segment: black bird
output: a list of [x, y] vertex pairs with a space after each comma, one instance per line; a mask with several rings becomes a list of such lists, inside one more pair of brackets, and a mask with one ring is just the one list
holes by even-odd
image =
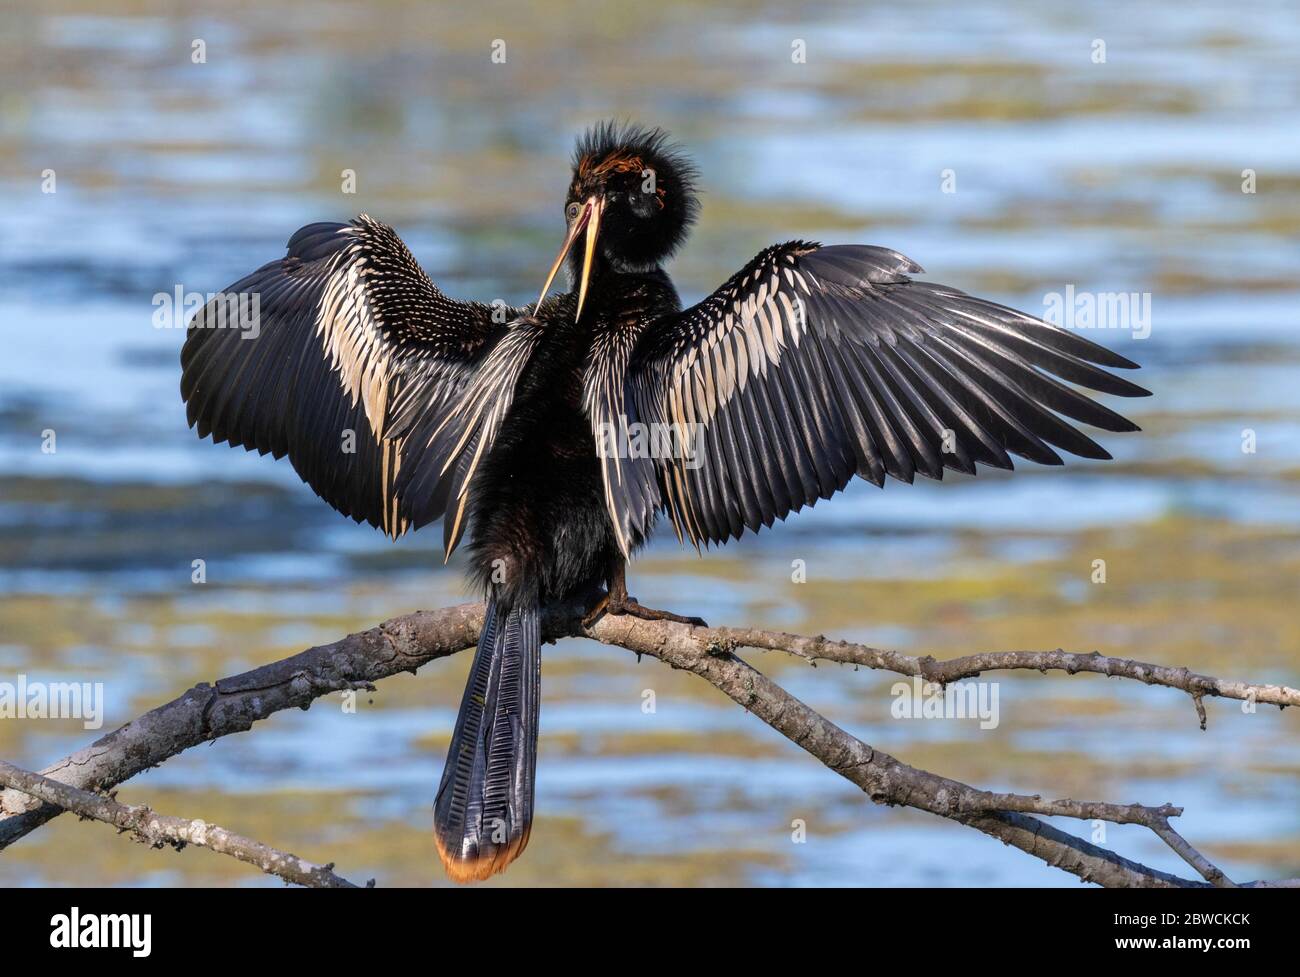
[[[1013, 454], [1044, 464], [1062, 464], [1056, 448], [1090, 459], [1111, 456], [1062, 417], [1113, 432], [1136, 431], [1136, 425], [1061, 381], [1122, 397], [1149, 393], [1099, 367], [1135, 368], [1137, 364], [1075, 334], [954, 288], [912, 279], [922, 268], [886, 247], [791, 242], [766, 248], [711, 295], [684, 310], [663, 264], [681, 245], [698, 212], [695, 168], [660, 130], [603, 124], [579, 140], [565, 203], [567, 236], [535, 307], [506, 309], [448, 298], [431, 282], [392, 229], [363, 215], [349, 223], [312, 223], [290, 237], [286, 257], [270, 262], [218, 295], [192, 319], [183, 350], [181, 392], [199, 436], [290, 459], [300, 476], [338, 511], [396, 536], [442, 517], [447, 557], [469, 529], [470, 572], [489, 600], [486, 618], [434, 807], [436, 842], [447, 872], [456, 881], [483, 879], [504, 869], [527, 845], [532, 819], [540, 679], [540, 610], [550, 601], [589, 601], [590, 611], [698, 622], [641, 606], [627, 592], [623, 570], [665, 511], [679, 538], [706, 547], [767, 526], [844, 488], [855, 475], [872, 483], [975, 472], [978, 464], [1010, 470]], [[256, 322], [231, 329], [229, 305], [255, 296]], [[547, 290], [567, 258], [574, 290], [547, 298]]]

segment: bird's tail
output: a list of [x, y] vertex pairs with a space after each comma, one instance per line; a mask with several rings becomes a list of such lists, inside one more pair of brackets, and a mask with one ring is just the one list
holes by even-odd
[[536, 603], [513, 607], [506, 613], [492, 597], [488, 604], [482, 633], [460, 708], [435, 806], [435, 841], [446, 872], [456, 883], [482, 880], [504, 870], [523, 851], [529, 839], [533, 810], [540, 690], [540, 615]]

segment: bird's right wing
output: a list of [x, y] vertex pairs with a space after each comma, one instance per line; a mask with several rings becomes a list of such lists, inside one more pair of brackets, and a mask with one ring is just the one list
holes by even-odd
[[[427, 277], [393, 230], [363, 215], [349, 224], [321, 223], [304, 226], [289, 241], [287, 255], [260, 268], [215, 297], [191, 320], [182, 354], [182, 389], [189, 423], [203, 437], [290, 459], [301, 478], [340, 512], [395, 536], [440, 517], [473, 473], [467, 460], [481, 456], [495, 430], [482, 410], [458, 409], [481, 366], [509, 334], [516, 311], [448, 299]], [[485, 396], [476, 404], [505, 409]], [[512, 385], [502, 392], [508, 406]]]
[[[909, 276], [921, 269], [899, 253], [875, 246], [818, 246], [798, 241], [768, 248], [700, 304], [646, 323], [629, 360], [623, 397], [626, 414], [643, 425], [671, 427], [693, 451], [657, 459], [661, 497], [680, 536], [698, 544], [741, 536], [844, 488], [855, 474], [881, 486], [886, 475], [910, 483], [917, 473], [939, 479], [946, 467], [974, 475], [977, 463], [1010, 469], [1012, 453], [1046, 464], [1062, 463], [1052, 445], [1086, 458], [1110, 458], [1103, 448], [1059, 415], [1111, 431], [1136, 431], [1136, 425], [1060, 380], [1119, 396], [1143, 396], [1147, 391], [1098, 367], [1133, 368], [1136, 364], [1082, 337], [996, 303]], [[641, 502], [646, 487], [625, 477], [607, 480], [607, 500], [616, 524], [642, 525], [652, 514]]]

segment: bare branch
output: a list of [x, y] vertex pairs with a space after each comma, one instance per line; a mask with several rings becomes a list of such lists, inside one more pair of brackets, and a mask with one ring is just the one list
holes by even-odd
[[[1284, 705], [1300, 705], [1300, 691], [1286, 687], [1230, 682], [1178, 669], [1094, 654], [1080, 655], [1061, 651], [984, 653], [943, 662], [853, 644], [752, 629], [702, 628], [609, 615], [584, 628], [581, 607], [549, 607], [543, 627], [547, 639], [578, 635], [652, 656], [702, 677], [882, 804], [912, 807], [965, 824], [1089, 882], [1110, 886], [1199, 886], [1232, 884], [1168, 824], [1182, 809], [989, 792], [911, 767], [845, 732], [733, 654], [736, 646], [785, 651], [808, 659], [834, 661], [893, 671], [943, 684], [999, 668], [1101, 673], [1179, 689], [1195, 697], [1214, 695]], [[306, 708], [314, 699], [334, 691], [360, 687], [475, 645], [482, 622], [483, 604], [466, 604], [435, 612], [419, 612], [211, 685], [201, 684], [44, 770], [45, 777], [86, 790], [105, 790], [196, 744], [250, 728], [254, 723], [290, 706]], [[1134, 862], [1039, 820], [1046, 815], [1148, 826], [1208, 881], [1186, 879]], [[61, 807], [12, 790], [0, 793], [0, 849], [59, 814]], [[1300, 884], [1297, 880], [1247, 884], [1268, 887]]]
[[1205, 720], [1201, 698], [1207, 695], [1281, 706], [1300, 706], [1300, 689], [1284, 686], [1230, 681], [1195, 673], [1184, 667], [1169, 667], [1128, 659], [1101, 655], [1096, 651], [1085, 654], [1061, 650], [988, 652], [939, 661], [929, 656], [915, 656], [822, 637], [809, 637], [759, 629], [713, 628], [717, 639], [756, 649], [784, 651], [811, 661], [822, 660], [896, 672], [942, 685], [991, 671], [1006, 670], [1064, 671], [1069, 674], [1085, 672], [1130, 679], [1183, 691], [1193, 697], [1204, 728]]
[[318, 865], [206, 822], [159, 814], [142, 805], [124, 805], [111, 798], [69, 786], [0, 761], [0, 784], [25, 793], [83, 817], [107, 823], [132, 834], [150, 847], [159, 848], [169, 845], [179, 850], [188, 845], [203, 847], [235, 858], [291, 883], [314, 888], [357, 888], [352, 883], [334, 873], [331, 865]]
[[714, 640], [718, 631], [619, 617], [603, 619], [588, 636], [653, 657], [701, 676], [830, 768], [861, 788], [875, 803], [908, 806], [963, 823], [1087, 881], [1110, 887], [1178, 887], [1203, 885], [1129, 860], [1059, 830], [1022, 812], [1152, 825], [1182, 811], [1173, 807], [1151, 808], [1065, 800], [1048, 802], [1032, 796], [991, 793], [912, 767], [848, 734], [735, 655], [733, 643]]

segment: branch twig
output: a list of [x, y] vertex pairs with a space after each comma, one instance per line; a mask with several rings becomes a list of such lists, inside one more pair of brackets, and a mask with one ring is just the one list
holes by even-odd
[[1238, 887], [1226, 875], [1186, 841], [1165, 819], [1163, 822], [1152, 825], [1152, 830], [1209, 882], [1216, 887], [1231, 888]]
[[[853, 644], [752, 629], [702, 628], [609, 615], [584, 629], [578, 607], [551, 607], [543, 624], [547, 639], [577, 635], [653, 656], [704, 678], [882, 804], [908, 806], [965, 824], [1090, 882], [1111, 886], [1200, 886], [1233, 884], [1168, 825], [1182, 810], [1171, 806], [1151, 807], [990, 792], [916, 769], [846, 733], [733, 654], [738, 646], [785, 651], [807, 659], [834, 661], [899, 672], [942, 684], [1000, 668], [1094, 672], [1182, 690], [1198, 701], [1208, 695], [1300, 706], [1300, 691], [1283, 686], [1247, 684], [1126, 659], [1063, 652], [993, 652], [942, 662]], [[292, 706], [307, 708], [314, 699], [337, 690], [361, 687], [475, 645], [483, 616], [483, 604], [466, 604], [435, 612], [418, 612], [211, 685], [203, 683], [44, 770], [46, 778], [86, 790], [105, 790], [199, 743], [251, 728], [255, 722]], [[1046, 815], [1142, 825], [1153, 831], [1207, 880], [1190, 880], [1137, 863], [1060, 830], [1039, 819]], [[0, 850], [60, 813], [62, 806], [12, 790], [0, 793]], [[1298, 885], [1299, 881], [1246, 883], [1257, 886]]]
[[0, 785], [20, 791], [83, 817], [104, 822], [131, 833], [150, 847], [159, 848], [169, 845], [179, 850], [188, 845], [203, 847], [258, 867], [263, 872], [282, 878], [287, 882], [314, 888], [357, 888], [354, 884], [334, 873], [332, 864], [318, 865], [209, 823], [160, 814], [143, 805], [124, 805], [111, 798], [69, 786], [0, 761]]

